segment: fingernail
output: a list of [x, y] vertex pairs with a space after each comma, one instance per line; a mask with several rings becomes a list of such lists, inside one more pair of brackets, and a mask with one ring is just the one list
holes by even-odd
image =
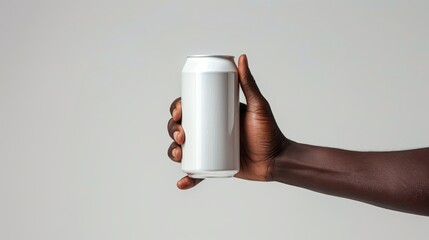
[[173, 134], [174, 140], [178, 141], [177, 140], [177, 139], [179, 132], [177, 131], [176, 130]]
[[176, 114], [177, 110], [176, 107], [173, 111], [172, 116], [174, 117]]
[[177, 156], [177, 150], [178, 152], [177, 148], [175, 148], [172, 150], [172, 154], [175, 159]]

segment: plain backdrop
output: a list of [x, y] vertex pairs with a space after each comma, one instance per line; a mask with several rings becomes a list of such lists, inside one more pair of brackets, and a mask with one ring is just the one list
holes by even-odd
[[181, 191], [176, 188], [176, 181], [183, 176], [179, 165], [168, 159], [166, 152], [171, 141], [166, 130], [170, 104], [180, 93], [180, 72], [188, 54], [248, 54], [250, 66], [262, 92], [269, 101], [281, 129], [289, 138], [303, 143], [357, 150], [381, 151], [429, 147], [429, 1], [145, 1], [141, 0], [105, 1], [84, 0], [62, 1], [1, 0], [0, 5], [0, 239], [74, 239], [414, 239], [429, 239], [429, 218], [387, 210], [351, 200], [333, 197], [278, 183], [265, 183], [231, 179], [209, 179], [190, 191]]

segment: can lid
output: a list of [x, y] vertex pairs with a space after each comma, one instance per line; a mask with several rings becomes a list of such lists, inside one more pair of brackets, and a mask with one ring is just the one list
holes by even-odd
[[216, 55], [188, 55], [187, 58], [219, 58], [232, 59], [233, 61], [234, 57], [235, 56], [227, 55], [218, 55], [214, 54]]

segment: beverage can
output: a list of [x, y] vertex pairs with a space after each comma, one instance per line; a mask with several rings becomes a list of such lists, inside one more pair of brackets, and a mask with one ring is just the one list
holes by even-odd
[[239, 117], [240, 113], [237, 68], [235, 64], [233, 56], [221, 55], [194, 55], [188, 56], [182, 72], [182, 91], [181, 95], [182, 113], [182, 121], [181, 123], [185, 133], [185, 141], [182, 147], [182, 170], [193, 178], [231, 177], [239, 171], [240, 165], [240, 143], [239, 136], [240, 126]]

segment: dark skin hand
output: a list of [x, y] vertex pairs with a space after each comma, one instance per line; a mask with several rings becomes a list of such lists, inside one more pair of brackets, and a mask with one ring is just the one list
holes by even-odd
[[[365, 202], [382, 207], [394, 210], [429, 216], [429, 148], [402, 151], [386, 152], [361, 152], [314, 146], [298, 143], [286, 138], [279, 129], [268, 103], [259, 90], [255, 81], [249, 69], [246, 55], [241, 55], [238, 62], [238, 72], [240, 84], [246, 98], [247, 105], [241, 104], [240, 154], [241, 170], [234, 176], [243, 179], [259, 181], [275, 181], [309, 189], [323, 193]], [[172, 103], [170, 110], [172, 117], [168, 123], [168, 132], [174, 141], [168, 149], [168, 155], [173, 161], [181, 162], [181, 145], [185, 140], [185, 134], [180, 124], [181, 118], [181, 103], [179, 98]], [[181, 189], [189, 189], [202, 181], [185, 176], [177, 182], [177, 186]]]

